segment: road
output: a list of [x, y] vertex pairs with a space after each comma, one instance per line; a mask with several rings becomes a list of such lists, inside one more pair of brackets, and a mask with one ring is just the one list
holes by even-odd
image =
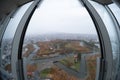
[[51, 61], [53, 62], [62, 60], [66, 58], [66, 57], [70, 57], [75, 55], [72, 53], [70, 53], [66, 55], [59, 55], [54, 57], [44, 58], [39, 59], [31, 60], [31, 63], [43, 63]]
[[82, 79], [84, 79], [87, 75], [88, 73], [87, 68], [86, 59], [85, 59], [87, 54], [82, 54], [81, 56], [80, 67], [80, 71], [78, 72], [74, 70], [69, 68], [58, 61], [57, 61], [53, 63], [61, 69], [65, 71], [70, 74]]
[[34, 50], [34, 51], [30, 53], [30, 54], [27, 58], [28, 62], [29, 61], [34, 57], [32, 56], [35, 56], [37, 52], [37, 51], [41, 48], [37, 46], [39, 45], [33, 44]]
[[76, 71], [70, 68], [69, 68], [58, 61], [57, 61], [53, 63], [55, 64], [53, 65], [55, 65], [61, 69], [65, 71], [69, 74], [70, 74], [79, 78], [81, 78], [79, 72]]
[[[40, 63], [39, 67], [38, 65], [39, 69], [38, 71], [40, 72], [45, 69], [47, 68], [51, 68], [53, 65], [57, 65], [60, 69], [64, 70], [69, 73], [70, 73], [75, 76], [83, 79], [87, 76], [88, 72], [87, 69], [86, 58], [85, 60], [86, 56], [91, 56], [96, 54], [98, 52], [93, 52], [85, 54], [83, 54], [81, 55], [80, 70], [81, 71], [77, 72], [76, 71], [71, 69], [64, 65], [59, 62], [61, 60], [66, 59], [64, 58], [74, 56], [74, 53], [70, 53], [66, 55], [67, 54], [62, 54], [61, 56], [61, 54], [56, 56], [47, 58], [35, 59], [33, 61], [33, 56], [35, 56], [37, 52], [40, 48], [41, 47], [39, 47], [35, 44], [33, 44], [34, 48], [34, 50], [29, 56], [27, 59], [27, 64], [29, 61], [30, 64], [35, 63]], [[24, 68], [26, 68], [25, 66]]]
[[80, 73], [79, 71], [80, 77], [81, 78], [85, 78], [87, 75], [87, 71], [88, 73], [87, 68], [86, 59], [85, 59], [87, 54], [82, 54], [81, 56], [80, 69]]
[[[30, 55], [26, 58], [27, 57], [23, 57], [24, 63], [23, 61], [24, 66], [23, 64], [24, 70], [24, 75], [26, 75], [25, 78], [25, 80], [28, 80], [27, 77], [26, 73], [27, 75], [27, 70], [26, 70], [28, 62], [30, 65], [31, 63], [31, 59], [32, 59], [35, 54], [36, 56], [37, 51], [41, 48], [39, 47], [35, 44], [33, 44], [34, 50], [34, 51], [30, 53]], [[35, 77], [35, 78], [38, 78], [37, 74]], [[35, 71], [35, 73], [36, 73], [36, 72]], [[36, 79], [36, 80], [37, 80], [38, 79]]]

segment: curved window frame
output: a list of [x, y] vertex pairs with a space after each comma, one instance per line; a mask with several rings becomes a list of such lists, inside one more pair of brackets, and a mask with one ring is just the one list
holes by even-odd
[[[111, 72], [112, 68], [112, 56], [113, 58], [112, 53], [112, 48], [108, 32], [107, 31], [106, 27], [103, 21], [96, 10], [90, 2], [91, 1], [83, 0], [82, 0], [84, 4], [91, 16], [91, 17], [93, 20], [96, 26], [96, 28], [98, 32], [101, 45], [102, 57], [100, 60], [100, 69], [98, 77], [99, 76], [97, 79], [102, 80], [109, 80], [112, 78], [110, 77], [112, 74], [112, 70]], [[109, 55], [106, 54], [109, 53]]]
[[[83, 13], [85, 11], [86, 14], [87, 12], [87, 17], [89, 18], [88, 21], [90, 18], [90, 22], [92, 22], [92, 26], [89, 26], [91, 28], [92, 27], [94, 27], [94, 29], [98, 37], [98, 34], [97, 34], [95, 26], [92, 19], [91, 18], [91, 17], [86, 9], [83, 5], [84, 4], [80, 2], [80, 4], [78, 0], [78, 4], [82, 6], [83, 9], [84, 7]], [[77, 76], [79, 78], [84, 78], [82, 77], [81, 77], [79, 73], [69, 69], [70, 70], [65, 71], [67, 72], [71, 72], [71, 74]], [[97, 61], [97, 68], [96, 70], [99, 74], [99, 69], [100, 59], [98, 57], [96, 61]], [[32, 19], [34, 16], [34, 15], [38, 15], [36, 14], [37, 10], [36, 9], [36, 13], [35, 11], [33, 15], [31, 19], [31, 25], [33, 22], [35, 23], [34, 20], [35, 22], [35, 18], [33, 19]], [[26, 62], [26, 58], [23, 58], [23, 64], [24, 62], [26, 66], [27, 60]], [[25, 73], [28, 71], [24, 70], [24, 74]], [[33, 27], [29, 25], [28, 25], [28, 27]], [[23, 65], [25, 69], [27, 67]], [[84, 22], [87, 22], [85, 19]], [[27, 27], [28, 31], [30, 30], [28, 29]], [[88, 30], [91, 31], [90, 29]], [[27, 35], [27, 30], [26, 33]], [[85, 73], [80, 73], [83, 74]], [[86, 26], [88, 27], [88, 25]], [[59, 9], [58, 8], [58, 10], [59, 10]], [[59, 13], [58, 12], [58, 14], [59, 14]], [[38, 17], [37, 16], [37, 18], [38, 18]], [[50, 19], [51, 19], [51, 18], [50, 17]], [[81, 19], [81, 18], [80, 17], [80, 19]], [[79, 21], [80, 21], [80, 20], [79, 19]], [[39, 22], [40, 22], [40, 21], [39, 20]], [[30, 23], [30, 22], [29, 21], [29, 23]], [[46, 27], [46, 29], [47, 29], [47, 28]], [[32, 30], [33, 30], [33, 29], [32, 28]], [[44, 29], [44, 31], [45, 31], [45, 30]], [[40, 31], [39, 30], [39, 32], [40, 32]], [[29, 62], [29, 61], [28, 60], [28, 62]], [[82, 69], [82, 68], [81, 67], [81, 69]], [[81, 72], [82, 72], [82, 71], [81, 70]]]
[[[24, 35], [26, 31], [27, 26], [31, 17], [34, 12], [34, 11], [37, 7], [40, 1], [43, 1], [41, 0], [35, 0], [29, 7], [27, 10], [24, 14], [20, 22], [19, 23], [18, 27], [15, 34], [13, 44], [12, 52], [12, 56], [15, 56], [12, 58], [12, 62], [13, 61], [17, 62], [17, 64], [15, 63], [11, 65], [15, 67], [15, 71], [16, 69], [18, 71], [18, 75], [17, 73], [16, 75], [16, 79], [25, 80], [26, 80], [26, 77], [24, 77], [25, 72], [24, 74], [23, 64], [22, 53], [21, 55], [22, 51], [22, 47], [24, 36]], [[16, 71], [14, 72], [16, 73]]]
[[[105, 72], [104, 74], [105, 70], [107, 70], [107, 74], [107, 75], [111, 75], [109, 73], [111, 69], [111, 67], [110, 67], [107, 69], [107, 66], [110, 66], [112, 65], [111, 60], [108, 59], [113, 57], [110, 56], [112, 56], [111, 49], [110, 41], [107, 31], [103, 22], [101, 18], [99, 17], [98, 19], [97, 16], [99, 16], [98, 13], [96, 11], [92, 6], [87, 0], [83, 1], [82, 1], [85, 6], [90, 14], [91, 18], [92, 18], [98, 32], [99, 37], [101, 44], [102, 48], [101, 51], [103, 52], [102, 57], [101, 59], [98, 59], [98, 63], [100, 63], [100, 67], [99, 68], [100, 70], [96, 71], [100, 73], [101, 74], [98, 74], [96, 79], [103, 80], [104, 76]], [[19, 44], [19, 50], [20, 48], [19, 52], [21, 50], [22, 46], [23, 43], [23, 39], [20, 39], [22, 42], [16, 42], [18, 43], [22, 43], [22, 44]], [[22, 60], [22, 53], [19, 53], [19, 60], [21, 63], [22, 61], [21, 66], [22, 64], [23, 63]], [[24, 38], [26, 30], [26, 28], [25, 28], [23, 32], [21, 33], [22, 37], [23, 38]], [[106, 53], [110, 53], [111, 55], [110, 54], [107, 58], [106, 56]], [[105, 63], [106, 63], [109, 62], [109, 64], [105, 65]], [[29, 20], [26, 26], [24, 25], [26, 27], [27, 27], [27, 26], [29, 22]], [[103, 27], [101, 29], [101, 23]], [[95, 15], [96, 13], [97, 13], [97, 15]], [[108, 41], [105, 40], [108, 39]], [[100, 18], [100, 22], [99, 20]], [[22, 68], [21, 70], [23, 70]], [[88, 8], [89, 7], [91, 8]], [[91, 12], [92, 11], [94, 12]]]
[[[106, 6], [108, 7], [110, 12], [113, 16], [119, 26], [119, 30], [120, 28], [120, 17], [119, 16], [120, 12], [120, 8], [114, 3], [111, 4]], [[117, 9], [114, 9], [115, 8]]]
[[[111, 63], [111, 67], [110, 65], [107, 67], [105, 68], [112, 68], [108, 70], [111, 71], [104, 76], [106, 77], [105, 80], [113, 79], [114, 80], [115, 79], [116, 80], [116, 77], [115, 76], [117, 72], [117, 69], [116, 71], [112, 70], [115, 68], [116, 69], [118, 68], [113, 65], [114, 61], [113, 63], [114, 57], [115, 55], [113, 54], [116, 54], [118, 57], [118, 54], [120, 51], [118, 49], [120, 47], [119, 45], [117, 45], [118, 47], [116, 48], [115, 49], [116, 49], [117, 49], [118, 52], [116, 53], [113, 52], [115, 51], [114, 49], [114, 45], [115, 46], [113, 41], [112, 43], [112, 35], [110, 35], [110, 32], [114, 32], [114, 35], [116, 35], [116, 39], [119, 44], [120, 39], [119, 34], [119, 30], [118, 32], [119, 28], [118, 30], [118, 25], [117, 21], [116, 21], [114, 16], [111, 12], [109, 8], [109, 7], [106, 6], [108, 5], [103, 5], [99, 4], [100, 6], [101, 7], [105, 8], [101, 10], [105, 10], [106, 14], [108, 14], [107, 18], [108, 17], [106, 20], [108, 21], [106, 24], [104, 18], [102, 17], [101, 16], [103, 14], [100, 14], [100, 10], [96, 10], [100, 16], [100, 17], [104, 20], [103, 21], [105, 24], [108, 34], [110, 41], [109, 45], [110, 44], [112, 45], [110, 46], [108, 47], [110, 48], [111, 46], [111, 51], [112, 49], [111, 54], [111, 59], [109, 56], [108, 61], [112, 60], [111, 61], [111, 62], [107, 62], [110, 64]], [[94, 3], [93, 5], [94, 1], [88, 1], [95, 7], [93, 8], [97, 9], [97, 6], [96, 5], [98, 4], [97, 2], [95, 6], [95, 4]], [[112, 26], [109, 27], [107, 23], [109, 22], [109, 24], [111, 20], [113, 23], [111, 23]], [[106, 53], [106, 59], [109, 55], [107, 55], [109, 53]], [[119, 56], [118, 58], [117, 56], [117, 62], [119, 60]], [[113, 30], [110, 30], [111, 27], [111, 29], [114, 28]], [[116, 27], [112, 27], [114, 26], [115, 26]], [[118, 64], [117, 66], [119, 66]]]
[[[120, 12], [120, 8], [114, 3], [111, 4], [106, 6], [107, 11], [109, 12], [112, 19], [115, 25], [115, 28], [118, 35], [117, 35], [120, 43], [120, 21], [119, 20], [120, 18], [118, 18], [119, 11], [117, 14], [118, 9]], [[119, 62], [117, 63], [118, 67], [117, 65], [117, 70], [115, 76], [113, 77], [117, 80], [119, 80], [120, 78], [119, 73], [120, 75], [120, 67], [119, 69], [120, 58], [118, 60]], [[112, 5], [116, 6], [117, 10], [112, 8], [113, 6]], [[120, 45], [119, 47], [119, 55], [120, 53]], [[116, 11], [116, 12], [115, 13], [115, 11]]]
[[[112, 61], [108, 59], [111, 58], [112, 54], [111, 56], [111, 47], [110, 43], [109, 39], [110, 40], [106, 29], [104, 23], [103, 23], [101, 18], [99, 17], [97, 19], [97, 16], [99, 16], [98, 14], [91, 4], [86, 0], [83, 1], [83, 2], [85, 6], [90, 14], [91, 18], [92, 18], [98, 32], [99, 38], [101, 45], [101, 49], [102, 47], [101, 51], [103, 52], [100, 64], [100, 68], [103, 68], [98, 72], [102, 72], [99, 74], [103, 74], [99, 76], [98, 74], [100, 80], [103, 80], [103, 78], [100, 79], [101, 76], [102, 78], [104, 74], [101, 73], [104, 73], [105, 69], [107, 72], [106, 72], [107, 74], [105, 75], [110, 76], [110, 74], [108, 74], [111, 68], [110, 66], [111, 66], [112, 63], [109, 62]], [[14, 59], [11, 59], [13, 60], [15, 59], [18, 63], [18, 69], [17, 69], [19, 72], [19, 74], [18, 74], [20, 77], [19, 76], [20, 80], [24, 80], [23, 75], [24, 71], [23, 73], [23, 66], [22, 55], [22, 51], [21, 51], [22, 49], [23, 41], [27, 27], [27, 26], [32, 15], [35, 9], [36, 9], [39, 2], [39, 0], [36, 0], [29, 8], [26, 13], [25, 13], [18, 26], [18, 28], [15, 34], [13, 46], [13, 54], [18, 53]], [[106, 53], [110, 53], [110, 55], [108, 56], [106, 56]], [[110, 68], [106, 69], [108, 68], [105, 66], [109, 66]], [[103, 26], [102, 28], [100, 24], [104, 25]], [[109, 80], [109, 78], [105, 78], [107, 79]], [[108, 41], [105, 40], [108, 39]], [[99, 20], [100, 18], [100, 22]], [[16, 68], [16, 65], [15, 66]]]
[[[14, 12], [15, 14], [16, 9], [12, 11], [11, 12], [6, 18], [2, 23], [1, 21], [0, 28], [0, 43], [1, 41], [2, 43], [2, 39], [5, 31], [10, 20], [13, 16]], [[0, 67], [1, 65], [1, 53], [0, 55]], [[1, 51], [1, 43], [0, 44], [0, 53]]]
[[[105, 41], [106, 40], [106, 37], [109, 40], [109, 36], [106, 34], [106, 35], [103, 35], [103, 33], [101, 32], [106, 31], [104, 33], [107, 33], [107, 30], [105, 29], [104, 23], [102, 22], [102, 20], [101, 21], [102, 24], [103, 24], [103, 28], [100, 28], [101, 26], [100, 26], [100, 23], [97, 18], [97, 20], [96, 19], [94, 20], [95, 21], [95, 23], [97, 25], [97, 29], [99, 34], [100, 40], [102, 40], [100, 41], [101, 42], [101, 46], [102, 46], [103, 53], [104, 54], [101, 60], [101, 65], [100, 66], [102, 67], [102, 69], [104, 68], [105, 69], [105, 66], [104, 65], [105, 63], [104, 62], [105, 59], [104, 56], [105, 56], [105, 53], [109, 52], [109, 53], [111, 53], [111, 50], [110, 49], [111, 49], [111, 47], [107, 48], [107, 46], [112, 46], [109, 44], [110, 43], [110, 41], [107, 42]], [[21, 39], [21, 38], [24, 38], [25, 32], [26, 31], [26, 28], [23, 29], [21, 30], [18, 29], [18, 33], [20, 32], [21, 33], [21, 35], [17, 36], [18, 34], [16, 33], [16, 35], [17, 37], [16, 37], [16, 39], [21, 36], [23, 36], [22, 37], [18, 39], [17, 43], [19, 45], [18, 49], [16, 50], [21, 51], [22, 45], [23, 44], [23, 39]], [[18, 59], [20, 59], [18, 60], [19, 62], [18, 63], [20, 63], [19, 66], [21, 66], [23, 62], [22, 62], [22, 54], [20, 52], [18, 53]], [[29, 20], [28, 19], [31, 19], [29, 18], [27, 19], [26, 21], [28, 20], [28, 23], [27, 24], [22, 25], [23, 27], [27, 27], [28, 23], [29, 23]], [[87, 5], [89, 5], [90, 6], [90, 4], [86, 1], [85, 4], [86, 4], [86, 2], [87, 2]], [[21, 42], [18, 41], [21, 40]], [[16, 41], [13, 42], [16, 43]], [[21, 68], [21, 70], [24, 70]], [[22, 72], [21, 74], [24, 73]], [[24, 32], [23, 30], [25, 30]], [[109, 65], [111, 65], [110, 63]], [[104, 70], [102, 72], [104, 72]], [[95, 11], [95, 10], [92, 10]], [[22, 21], [21, 21], [22, 24]], [[100, 29], [100, 31], [99, 30]], [[104, 44], [104, 43], [106, 43]], [[92, 18], [93, 19], [93, 18]], [[95, 20], [96, 20], [96, 21]], [[96, 21], [97, 21], [97, 22]], [[21, 25], [20, 25], [21, 26]], [[103, 31], [102, 31], [103, 30]], [[23, 31], [23, 32], [22, 32]], [[102, 38], [102, 39], [101, 39]], [[105, 39], [104, 38], [105, 38]], [[19, 44], [20, 43], [20, 44]], [[110, 56], [109, 56], [110, 57]], [[99, 76], [99, 75], [98, 76]], [[103, 77], [103, 76], [102, 77]]]
[[[28, 1], [28, 5], [22, 6], [20, 6], [16, 8], [12, 11], [11, 12], [0, 25], [0, 35], [1, 33], [0, 38], [0, 43], [1, 41], [0, 46], [0, 74], [2, 75], [1, 78], [4, 79], [15, 79], [16, 80], [20, 78], [18, 78], [16, 73], [18, 73], [15, 66], [14, 68], [12, 64], [14, 63], [17, 64], [13, 61], [14, 62], [10, 61], [11, 66], [11, 70], [12, 70], [10, 74], [8, 72], [2, 68], [2, 61], [1, 63], [2, 59], [2, 52], [1, 54], [2, 46], [2, 42], [4, 41], [4, 37], [8, 34], [10, 33], [8, 33], [6, 32], [11, 31], [7, 28], [9, 27], [9, 29], [11, 25], [8, 24], [16, 24], [14, 26], [14, 28], [13, 32], [15, 33], [11, 33], [12, 34], [11, 38], [12, 36], [11, 40], [12, 38], [11, 47], [11, 48], [13, 47], [12, 43], [13, 45], [14, 36], [19, 23], [23, 16], [23, 15], [31, 4], [32, 2], [33, 1], [29, 2]], [[11, 55], [10, 54], [11, 61], [14, 56], [12, 56], [12, 51], [12, 49], [11, 50], [10, 53]], [[13, 20], [14, 22], [16, 18], [17, 19], [19, 20], [17, 22], [13, 23]], [[16, 17], [19, 15], [20, 15], [19, 18], [19, 19]], [[21, 12], [22, 12], [22, 14], [18, 14]], [[23, 10], [22, 9], [22, 8], [26, 8]], [[22, 11], [20, 11], [21, 9]]]
[[[13, 16], [16, 10], [15, 8], [6, 18], [3, 22], [3, 23], [0, 24], [0, 42], [2, 42], [2, 39], [8, 24], [10, 20]], [[12, 78], [5, 70], [1, 68], [2, 61], [1, 63], [2, 59], [1, 48], [1, 44], [3, 43], [0, 43], [0, 75], [3, 75], [0, 77], [5, 78], [2, 76], [6, 76], [7, 79]]]

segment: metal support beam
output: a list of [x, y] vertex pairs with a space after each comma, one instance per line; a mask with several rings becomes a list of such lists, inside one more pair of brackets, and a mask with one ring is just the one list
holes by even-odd
[[99, 38], [101, 47], [101, 54], [102, 56], [100, 64], [100, 71], [99, 80], [111, 80], [112, 73], [111, 69], [112, 70], [113, 61], [112, 57], [113, 58], [112, 52], [112, 48], [108, 32], [104, 23], [100, 16], [95, 9], [90, 3], [88, 0], [83, 0], [81, 1], [85, 4], [84, 5], [88, 11], [90, 15], [93, 20], [94, 23], [96, 27], [96, 29], [98, 33]]
[[[13, 43], [12, 54], [12, 60], [11, 58], [12, 64], [12, 69], [13, 71], [14, 69], [13, 74], [15, 78], [15, 80], [16, 80], [20, 79], [18, 78], [21, 77], [21, 80], [25, 80], [24, 79], [25, 74], [24, 76], [23, 66], [20, 66], [20, 67], [15, 64], [23, 65], [21, 64], [23, 64], [22, 59], [22, 48], [24, 37], [27, 27], [27, 25], [28, 25], [31, 18], [34, 12], [38, 5], [41, 0], [35, 0], [31, 5], [23, 16], [20, 22], [19, 23], [18, 27], [15, 34]], [[17, 72], [18, 72], [18, 76], [17, 73]], [[19, 71], [15, 71], [17, 70]]]
[[92, 0], [95, 1], [101, 4], [106, 5], [113, 3], [112, 2], [112, 0]]

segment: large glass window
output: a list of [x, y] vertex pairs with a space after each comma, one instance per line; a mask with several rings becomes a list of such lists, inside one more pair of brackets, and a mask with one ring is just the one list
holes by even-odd
[[96, 76], [97, 63], [96, 59], [101, 56], [100, 51], [100, 45], [97, 33], [94, 25], [93, 22], [84, 6], [77, 0], [44, 0], [40, 6], [36, 9], [31, 19], [26, 32], [22, 51], [22, 55], [24, 63], [24, 67], [25, 79], [29, 80], [33, 79], [34, 80], [82, 80], [95, 80]]
[[119, 16], [120, 12], [120, 8], [114, 3], [107, 6], [111, 9], [111, 10], [119, 23], [120, 26], [120, 17]]
[[[116, 78], [117, 72], [119, 65], [119, 56], [120, 52], [119, 47], [120, 49], [118, 34], [116, 28], [116, 27], [111, 16], [110, 15], [110, 14], [104, 6], [100, 4], [93, 1], [90, 1], [90, 2], [96, 10], [102, 19], [105, 25], [109, 35], [111, 43], [113, 56], [113, 64], [112, 68], [113, 66], [112, 75], [113, 80]], [[114, 6], [114, 11], [113, 11], [116, 15], [118, 12], [118, 8], [115, 8], [115, 4]], [[119, 18], [118, 15], [115, 16], [118, 17], [117, 19], [119, 20]], [[109, 55], [109, 53], [105, 53], [108, 55]]]
[[[118, 34], [119, 41], [115, 41], [118, 42], [115, 44], [119, 46], [115, 46], [119, 48], [116, 48], [116, 51], [117, 53], [116, 53], [118, 57], [120, 57], [119, 53], [120, 54], [120, 46], [119, 45], [120, 45], [120, 37], [119, 37], [120, 35], [119, 33], [120, 33], [120, 17], [119, 17], [119, 14], [120, 14], [120, 8], [114, 3], [107, 6], [109, 7], [113, 14], [113, 15], [117, 21], [118, 23], [118, 28], [115, 28], [119, 30], [116, 30], [116, 32], [119, 31]], [[119, 60], [114, 60], [115, 64], [117, 64], [117, 67], [116, 68], [117, 68], [117, 71], [115, 75], [118, 77], [116, 79], [118, 79], [118, 80], [120, 79], [119, 77], [119, 70], [120, 70], [119, 64], [120, 64], [120, 62], [119, 61], [120, 61], [120, 59], [118, 58]], [[118, 44], [117, 44], [118, 43]], [[117, 51], [118, 51], [118, 52]]]
[[[10, 74], [11, 76], [12, 74], [12, 67], [11, 62], [12, 64], [11, 59], [11, 58], [15, 56], [11, 56], [12, 50], [12, 42], [14, 38], [15, 33], [18, 25], [21, 19], [28, 8], [31, 4], [33, 2], [29, 2], [31, 3], [28, 3], [21, 7], [16, 10], [16, 11], [10, 20], [4, 33], [1, 45], [1, 56], [2, 54], [1, 59], [2, 59], [1, 68], [6, 71], [6, 73]], [[14, 75], [13, 76], [14, 78]]]

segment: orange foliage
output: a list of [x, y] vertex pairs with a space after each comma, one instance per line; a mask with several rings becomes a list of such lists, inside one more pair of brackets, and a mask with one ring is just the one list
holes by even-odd
[[34, 48], [32, 44], [28, 44], [25, 48], [29, 49], [26, 51], [27, 52], [23, 54], [23, 57], [28, 57], [30, 53], [34, 50]]
[[96, 61], [97, 57], [100, 57], [100, 54], [98, 54], [91, 56], [87, 57], [87, 61], [88, 71], [89, 72], [88, 76], [86, 80], [95, 80], [96, 74], [96, 64], [97, 66]]
[[37, 65], [29, 64], [27, 66], [27, 72], [33, 72], [37, 70]]
[[5, 70], [8, 70], [6, 71], [11, 72], [11, 64], [9, 64], [5, 66]]
[[54, 80], [79, 80], [77, 78], [71, 75], [70, 75], [64, 71], [56, 67], [52, 68], [50, 75], [47, 75]]
[[[81, 41], [74, 41], [70, 40], [72, 41], [60, 40], [52, 40], [54, 41], [50, 41], [38, 42], [37, 43], [40, 48], [40, 51], [39, 49], [36, 56], [39, 57], [37, 56], [42, 57], [44, 55], [48, 55], [57, 53], [61, 54], [74, 52], [74, 51], [78, 53], [81, 52], [86, 52], [84, 53], [90, 52], [90, 49], [89, 48], [80, 46], [79, 42]], [[58, 45], [59, 45], [59, 48], [55, 47]]]

